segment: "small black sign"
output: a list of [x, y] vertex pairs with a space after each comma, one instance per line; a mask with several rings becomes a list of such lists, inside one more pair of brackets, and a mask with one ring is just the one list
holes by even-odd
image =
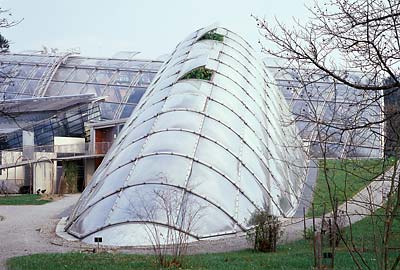
[[97, 243], [101, 243], [102, 241], [102, 237], [94, 237], [94, 242]]

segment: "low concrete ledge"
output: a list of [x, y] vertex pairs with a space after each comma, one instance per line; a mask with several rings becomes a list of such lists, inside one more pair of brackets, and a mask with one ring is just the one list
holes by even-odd
[[65, 225], [66, 227], [67, 219], [69, 217], [62, 217], [59, 222], [58, 222], [56, 226], [56, 230], [55, 231], [57, 236], [64, 239], [68, 241], [79, 241], [79, 239], [71, 235], [64, 231]]

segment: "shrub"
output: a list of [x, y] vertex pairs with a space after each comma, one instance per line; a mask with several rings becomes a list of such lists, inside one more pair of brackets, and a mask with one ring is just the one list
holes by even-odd
[[209, 80], [207, 81], [211, 80], [211, 77], [213, 73], [213, 71], [205, 68], [206, 67], [202, 66], [192, 70], [186, 74], [181, 78], [181, 80], [188, 79], [194, 79]]
[[277, 216], [271, 215], [268, 211], [264, 210], [257, 210], [253, 212], [248, 222], [248, 226], [254, 226], [254, 228], [249, 230], [247, 233], [248, 240], [253, 243], [254, 250], [264, 252], [275, 252], [276, 250], [278, 240], [281, 235], [281, 231], [280, 229], [281, 225], [279, 221]]
[[206, 33], [198, 40], [214, 40], [222, 42], [224, 37], [223, 35], [219, 34], [214, 31], [210, 31]]

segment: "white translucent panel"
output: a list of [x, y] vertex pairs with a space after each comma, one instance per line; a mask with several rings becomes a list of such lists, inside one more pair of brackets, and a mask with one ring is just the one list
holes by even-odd
[[[188, 156], [192, 156], [199, 136], [192, 133], [179, 131], [163, 131], [153, 134], [152, 134], [147, 137], [147, 141], [144, 149], [142, 154], [148, 154], [160, 152], [170, 152], [184, 155]], [[179, 137], [179, 144], [176, 143], [176, 138]]]
[[243, 165], [240, 165], [240, 190], [255, 203], [256, 206], [262, 208], [264, 205], [268, 205], [266, 200], [268, 196], [268, 189], [269, 191], [268, 184], [269, 182], [261, 184]]
[[177, 82], [171, 89], [171, 94], [193, 94], [200, 95], [209, 96], [213, 88], [214, 92], [214, 88], [208, 84], [203, 82], [199, 80], [194, 81], [190, 80], [185, 80]]
[[268, 155], [267, 148], [266, 150], [265, 142], [263, 143], [260, 138], [261, 137], [257, 137], [255, 133], [251, 130], [249, 128], [245, 128], [245, 132], [243, 132], [243, 138], [246, 143], [261, 159], [263, 155], [266, 156]]
[[[219, 29], [218, 26], [219, 25], [215, 23], [213, 24], [212, 24], [206, 27], [202, 28], [195, 32], [196, 36], [195, 37], [196, 40], [202, 39], [200, 38], [203, 37], [207, 32], [214, 31], [217, 29]], [[192, 38], [193, 37], [194, 39], [193, 35], [191, 35], [188, 37]]]
[[249, 226], [247, 225], [249, 221], [248, 213], [253, 213], [255, 212], [257, 208], [245, 197], [241, 195], [239, 195], [238, 200], [238, 212], [237, 219], [240, 224], [245, 227]]
[[[241, 63], [249, 70], [249, 73], [254, 74], [259, 73], [256, 75], [261, 75], [258, 69], [257, 69], [251, 64], [251, 60], [250, 60], [238, 51], [235, 49], [230, 47], [226, 47], [225, 50], [226, 56], [222, 56], [225, 58], [232, 58]], [[231, 60], [227, 60], [223, 62], [231, 62]]]
[[179, 128], [200, 132], [201, 122], [204, 116], [198, 113], [193, 112], [181, 111], [172, 111], [170, 112], [161, 114], [159, 117], [157, 122], [154, 127], [154, 130], [162, 130], [168, 128]]
[[235, 132], [238, 134], [241, 134], [243, 126], [243, 121], [232, 111], [222, 105], [215, 102], [208, 102], [206, 111], [209, 115], [215, 119], [217, 119], [223, 123], [225, 125], [229, 127]]
[[170, 88], [166, 88], [153, 95], [152, 95], [146, 99], [145, 98], [145, 103], [142, 105], [146, 104], [147, 106], [145, 107], [149, 107], [148, 106], [156, 103], [160, 103], [160, 102], [164, 103], [166, 98], [168, 95], [171, 89]]
[[247, 91], [230, 79], [225, 76], [222, 76], [217, 73], [214, 76], [214, 82], [219, 86], [226, 89], [230, 92], [237, 96], [246, 104], [255, 104], [251, 107], [256, 106], [260, 108], [263, 108], [263, 104], [261, 100], [262, 99], [255, 100], [253, 95], [252, 95]]
[[[175, 215], [170, 212], [178, 208], [183, 194], [181, 190], [170, 186], [149, 184], [141, 184], [124, 189], [117, 200], [108, 220], [107, 221], [111, 224], [116, 224], [124, 222], [138, 222], [151, 221], [168, 225], [168, 219], [174, 219], [166, 215]], [[164, 199], [175, 199], [171, 204], [164, 204]]]
[[189, 107], [194, 110], [197, 111], [203, 111], [205, 106], [206, 101], [206, 97], [197, 95], [189, 94], [185, 94], [187, 95], [173, 95], [169, 96], [169, 97], [165, 103], [164, 108], [164, 110], [169, 110], [181, 108], [185, 108]]
[[127, 178], [132, 168], [132, 163], [128, 163], [127, 165], [121, 167], [115, 168], [111, 171], [110, 169], [107, 174], [103, 175], [109, 180], [101, 182], [95, 189], [95, 196], [92, 197], [87, 203], [92, 204], [103, 198], [104, 196], [112, 194], [118, 192], [123, 185]]
[[181, 70], [178, 77], [180, 78], [182, 77], [191, 71], [201, 66], [205, 66], [208, 56], [202, 55], [202, 56], [191, 59], [186, 60], [183, 64], [181, 68]]
[[226, 214], [216, 207], [215, 205], [210, 204], [206, 206], [201, 210], [201, 227], [200, 224], [195, 228], [194, 232], [199, 235], [204, 236], [210, 236], [214, 235], [217, 236], [223, 234], [235, 232], [235, 224], [237, 223]]
[[187, 57], [188, 59], [195, 58], [203, 56], [209, 52], [213, 45], [214, 44], [210, 42], [200, 41], [202, 42], [195, 43], [192, 47]]
[[77, 220], [73, 223], [70, 229], [73, 233], [80, 235], [86, 235], [100, 229], [104, 226], [108, 215], [104, 215], [104, 213], [109, 213], [118, 195], [114, 195], [101, 200], [81, 214]]
[[214, 143], [202, 138], [199, 141], [199, 143], [196, 154], [196, 158], [211, 165], [223, 174], [227, 176], [232, 181], [237, 182], [238, 174], [237, 165], [238, 167], [239, 161], [235, 157], [223, 148], [219, 146]]
[[218, 91], [213, 91], [212, 96], [212, 98], [228, 107], [235, 112], [240, 115], [243, 115], [243, 112], [247, 110], [246, 109], [242, 103], [237, 99], [233, 97], [228, 92], [220, 90], [219, 91], [217, 90]]
[[268, 176], [268, 171], [264, 164], [256, 155], [247, 145], [243, 145], [243, 159], [245, 162], [244, 166], [245, 165], [251, 173], [253, 173], [258, 180], [262, 183], [267, 183], [268, 179], [267, 174]]
[[[213, 203], [218, 205], [224, 209], [229, 215], [234, 216], [235, 212], [235, 201], [237, 189], [233, 184], [220, 174], [208, 167], [202, 164], [198, 163], [194, 163], [192, 167], [192, 173], [189, 178], [188, 189], [192, 192], [201, 196], [205, 197]], [[222, 193], [225, 196], [221, 196]]]
[[133, 142], [139, 140], [137, 139], [145, 138], [145, 136], [149, 133], [152, 128], [155, 121], [155, 118], [140, 124], [135, 129], [128, 133], [126, 135], [121, 143], [121, 148], [124, 149], [133, 143]]
[[148, 110], [143, 111], [136, 117], [135, 122], [139, 124], [140, 123], [144, 121], [146, 121], [153, 117], [156, 117], [159, 112], [163, 106], [164, 104], [163, 102], [159, 102], [152, 105], [148, 108]]
[[[102, 230], [101, 235], [103, 240], [102, 245], [119, 246], [128, 246], [133, 243], [137, 243], [137, 245], [147, 245], [153, 240], [149, 237], [151, 232], [147, 227], [142, 224], [128, 223], [123, 224], [105, 228], [107, 229]], [[168, 228], [160, 225], [156, 225], [150, 226], [151, 230], [159, 232], [162, 235], [168, 235]], [[94, 234], [83, 239], [82, 241], [89, 244], [96, 244], [94, 241], [94, 237], [97, 234]], [[188, 236], [188, 243], [196, 240], [195, 238]], [[165, 241], [164, 237], [160, 237], [161, 243], [162, 245]]]
[[187, 158], [174, 155], [160, 154], [158, 155], [146, 156], [140, 159], [135, 163], [135, 167], [127, 183], [128, 185], [144, 183], [167, 183], [176, 185], [184, 187], [185, 181], [187, 177], [189, 167], [191, 164], [191, 160]]
[[242, 143], [240, 137], [227, 127], [216, 121], [210, 118], [206, 118], [203, 123], [202, 134], [205, 134], [209, 138], [217, 142], [237, 156], [241, 155], [240, 154], [241, 144]]
[[[144, 138], [128, 145], [126, 147], [119, 149], [118, 153], [122, 153], [113, 158], [109, 164], [107, 170], [107, 174], [109, 174], [125, 164], [129, 163], [137, 157], [141, 153], [144, 142], [145, 143], [146, 139]], [[124, 158], [121, 157], [121, 155], [124, 155]], [[131, 158], [128, 157], [131, 156]]]

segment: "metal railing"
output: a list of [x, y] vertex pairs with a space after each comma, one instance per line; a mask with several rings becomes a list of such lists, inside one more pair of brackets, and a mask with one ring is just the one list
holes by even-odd
[[36, 153], [39, 152], [55, 153], [59, 154], [63, 156], [76, 156], [83, 155], [87, 156], [94, 155], [102, 155], [107, 153], [113, 142], [100, 142], [92, 143], [91, 142], [87, 143], [74, 144], [56, 145], [31, 146], [30, 146], [1, 150], [4, 152], [20, 152], [27, 151]]

